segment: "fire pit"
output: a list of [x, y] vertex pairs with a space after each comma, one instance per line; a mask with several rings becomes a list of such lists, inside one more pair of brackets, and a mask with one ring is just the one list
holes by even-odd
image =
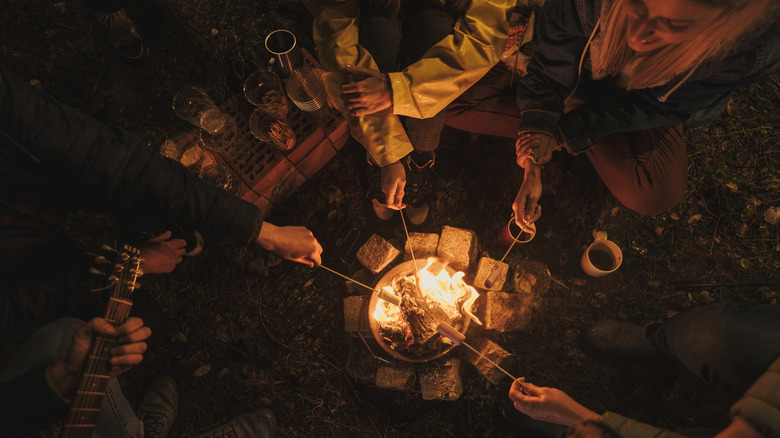
[[[423, 363], [439, 358], [451, 350], [455, 346], [437, 333], [436, 327], [439, 322], [447, 322], [461, 332], [465, 333], [472, 318], [476, 319], [471, 312], [471, 307], [479, 295], [476, 290], [462, 281], [465, 274], [433, 258], [426, 260], [418, 260], [417, 265], [420, 269], [421, 290], [416, 288], [415, 262], [410, 260], [400, 264], [393, 268], [380, 278], [368, 304], [368, 319], [372, 333], [380, 347], [392, 357], [408, 363]], [[400, 299], [400, 305], [396, 305], [380, 298], [380, 291], [393, 294]]]

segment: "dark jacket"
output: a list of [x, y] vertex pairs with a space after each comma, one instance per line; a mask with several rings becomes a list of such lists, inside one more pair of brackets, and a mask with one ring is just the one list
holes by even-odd
[[598, 81], [590, 79], [590, 54], [586, 52], [579, 91], [585, 93], [587, 104], [564, 115], [563, 111], [566, 98], [577, 87], [579, 63], [587, 42], [596, 24], [601, 8], [601, 0], [547, 0], [537, 16], [533, 40], [533, 56], [528, 66], [528, 73], [519, 83], [517, 99], [521, 113], [519, 129], [545, 132], [562, 136], [574, 152], [584, 151], [596, 141], [609, 134], [641, 131], [666, 126], [681, 124], [690, 129], [706, 125], [725, 109], [734, 89], [764, 79], [780, 68], [780, 24], [775, 23], [768, 31], [745, 42], [722, 62], [716, 65], [703, 65], [662, 103], [661, 98], [677, 84], [675, 79], [663, 86], [638, 90], [626, 91], [613, 85], [610, 79]]
[[[162, 157], [134, 135], [122, 129], [104, 124], [38, 90], [0, 64], [0, 334], [8, 328], [27, 328], [33, 320], [44, 321], [62, 315], [64, 302], [72, 293], [85, 288], [87, 257], [71, 243], [59, 238], [63, 218], [76, 210], [89, 210], [109, 213], [125, 223], [175, 224], [198, 230], [206, 238], [234, 245], [244, 245], [257, 237], [262, 223], [261, 212], [256, 206], [227, 193], [199, 178], [178, 162]], [[53, 263], [45, 264], [41, 260], [50, 260], [53, 253], [58, 255]]]

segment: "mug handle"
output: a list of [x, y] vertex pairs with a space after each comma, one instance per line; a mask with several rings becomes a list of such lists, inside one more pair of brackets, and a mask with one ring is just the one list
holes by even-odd
[[602, 240], [607, 240], [607, 233], [604, 231], [600, 231], [594, 230], [593, 234], [594, 238], [595, 241]]

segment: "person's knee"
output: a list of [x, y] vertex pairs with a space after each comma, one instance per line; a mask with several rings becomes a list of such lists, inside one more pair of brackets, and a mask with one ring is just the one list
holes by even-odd
[[669, 185], [665, 185], [646, 189], [642, 188], [638, 188], [622, 193], [613, 193], [624, 206], [643, 215], [654, 215], [666, 212], [681, 202], [686, 192], [685, 187], [681, 187]]

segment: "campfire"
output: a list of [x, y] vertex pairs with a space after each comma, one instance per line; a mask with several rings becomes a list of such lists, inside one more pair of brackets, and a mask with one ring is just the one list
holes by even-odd
[[480, 324], [479, 320], [471, 313], [472, 306], [479, 295], [476, 290], [463, 281], [464, 273], [458, 272], [434, 258], [430, 258], [426, 261], [417, 261], [420, 271], [416, 271], [414, 261], [408, 261], [399, 265], [386, 274], [379, 282], [369, 307], [370, 323], [375, 336], [385, 350], [395, 357], [412, 362], [426, 361], [441, 356], [452, 348], [451, 342], [437, 333], [436, 329], [439, 322], [445, 322], [464, 333], [471, 319]]

